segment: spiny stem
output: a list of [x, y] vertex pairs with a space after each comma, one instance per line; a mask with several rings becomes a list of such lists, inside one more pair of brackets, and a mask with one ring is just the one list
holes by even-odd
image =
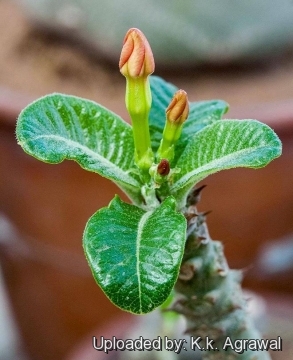
[[171, 309], [185, 316], [187, 323], [187, 328], [186, 332], [195, 337], [201, 336], [204, 340], [206, 336], [215, 341], [214, 346], [220, 351], [204, 351], [202, 355], [204, 360], [232, 360], [236, 359], [249, 360], [270, 360], [269, 352], [248, 350], [241, 354], [237, 353], [229, 347], [224, 352], [223, 345], [228, 336], [233, 341], [237, 339], [260, 339], [260, 335], [254, 326], [247, 311], [247, 303], [243, 296], [240, 285], [242, 278], [242, 272], [229, 269], [227, 262], [223, 253], [223, 245], [218, 241], [214, 241], [210, 238], [205, 220], [205, 216], [201, 214], [197, 215], [195, 207], [191, 206], [187, 216], [190, 235], [188, 236], [180, 274], [175, 287], [178, 298], [172, 305]]

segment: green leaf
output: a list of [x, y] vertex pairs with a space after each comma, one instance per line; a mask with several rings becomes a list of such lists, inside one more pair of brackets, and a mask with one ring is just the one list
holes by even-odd
[[205, 127], [217, 121], [222, 119], [223, 115], [227, 112], [229, 108], [228, 104], [224, 101], [220, 100], [214, 100], [210, 101], [206, 101], [194, 102], [190, 103], [190, 110], [188, 118], [184, 124], [181, 136], [176, 146], [175, 153], [175, 164], [181, 155], [190, 139], [199, 131]]
[[[190, 138], [197, 132], [206, 126], [218, 120], [222, 119], [222, 117], [228, 110], [228, 104], [221, 100], [214, 100], [208, 101], [191, 102], [189, 116], [187, 120], [184, 124], [181, 136], [177, 144], [175, 152], [175, 163], [182, 153]], [[172, 99], [174, 94], [178, 89], [177, 87], [156, 76], [151, 76], [150, 81], [152, 96], [152, 105], [150, 113], [150, 130], [152, 142], [152, 147], [155, 153], [159, 146], [162, 136], [163, 130], [165, 125], [166, 117], [165, 111]]]
[[159, 207], [154, 210], [146, 212], [138, 207], [122, 202], [117, 195], [107, 208], [103, 208], [94, 214], [88, 221], [84, 234], [83, 242], [85, 253], [94, 277], [102, 289], [112, 302], [124, 310], [138, 314], [148, 313], [165, 301], [172, 290], [178, 275], [184, 249], [186, 228], [186, 221], [183, 215], [175, 211], [176, 203], [173, 197], [168, 197]]
[[115, 182], [134, 202], [139, 203], [140, 185], [139, 180], [128, 171], [134, 167], [134, 147], [131, 127], [115, 114], [92, 101], [72, 96], [57, 94], [52, 94], [39, 99], [31, 104], [22, 111], [18, 119], [16, 131], [18, 141], [24, 151], [42, 161], [54, 164], [59, 163], [66, 159], [78, 162], [81, 167], [89, 171], [95, 172]]
[[190, 109], [188, 118], [184, 125], [182, 133], [182, 139], [185, 139], [193, 135], [200, 130], [218, 120], [222, 119], [222, 117], [229, 109], [229, 105], [225, 101], [219, 100], [212, 100], [210, 101], [204, 101], [194, 102], [190, 103]]
[[179, 203], [179, 208], [184, 206], [186, 197], [189, 191], [195, 184], [209, 175], [221, 170], [238, 167], [259, 168], [266, 165], [275, 158], [280, 156], [282, 148], [281, 143], [278, 137], [270, 127], [255, 120], [224, 120], [208, 126], [199, 132], [190, 140], [176, 166], [181, 169], [180, 173], [175, 176], [173, 185], [171, 187], [171, 193]]

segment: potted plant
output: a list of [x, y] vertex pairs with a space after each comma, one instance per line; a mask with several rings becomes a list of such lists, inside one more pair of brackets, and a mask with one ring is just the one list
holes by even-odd
[[[83, 242], [85, 254], [94, 277], [104, 292], [113, 303], [122, 309], [137, 314], [146, 314], [159, 307], [165, 312], [182, 314], [186, 320], [191, 350], [202, 350], [203, 359], [270, 359], [267, 350], [280, 350], [280, 339], [262, 340], [247, 312], [247, 305], [240, 287], [241, 271], [230, 270], [224, 256], [222, 243], [211, 240], [205, 220], [206, 214], [197, 212], [197, 206], [203, 186], [196, 187], [197, 183], [209, 175], [222, 170], [238, 167], [257, 168], [263, 167], [281, 154], [281, 142], [271, 128], [255, 120], [220, 120], [229, 108], [226, 103], [218, 100], [205, 102], [189, 103], [185, 92], [157, 77], [150, 77], [154, 70], [154, 61], [151, 49], [145, 36], [137, 29], [130, 29], [126, 34], [119, 64], [121, 73], [126, 77], [126, 106], [132, 121], [132, 127], [115, 114], [100, 105], [88, 100], [61, 94], [48, 95], [32, 103], [22, 111], [18, 119], [16, 131], [18, 142], [27, 153], [42, 161], [55, 164], [67, 159], [74, 160], [85, 169], [99, 174], [111, 180], [123, 190], [133, 203], [129, 204], [115, 196], [108, 206], [97, 211], [89, 220], [84, 231]], [[111, 343], [92, 344], [103, 352], [120, 347], [136, 347], [134, 341], [116, 343], [112, 338]], [[156, 351], [166, 347], [166, 340], [159, 338], [157, 348], [147, 343], [142, 344], [147, 351], [150, 345]], [[180, 342], [180, 350], [184, 348], [185, 342]], [[168, 316], [164, 320], [173, 323]]]

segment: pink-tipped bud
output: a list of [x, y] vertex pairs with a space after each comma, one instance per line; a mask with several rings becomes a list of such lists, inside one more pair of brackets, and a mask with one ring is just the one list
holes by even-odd
[[175, 123], [182, 124], [187, 118], [189, 114], [189, 105], [188, 101], [187, 94], [184, 90], [178, 90], [174, 95], [166, 111], [167, 120], [173, 123]]
[[154, 72], [155, 66], [153, 54], [150, 46], [146, 38], [143, 33], [139, 30], [135, 28], [131, 28], [126, 34], [124, 41], [119, 63], [120, 72], [127, 77], [146, 77]]

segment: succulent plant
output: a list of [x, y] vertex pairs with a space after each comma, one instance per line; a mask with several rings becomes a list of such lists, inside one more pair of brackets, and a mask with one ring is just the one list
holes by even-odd
[[[195, 187], [201, 180], [218, 171], [238, 167], [261, 168], [281, 154], [281, 142], [271, 128], [255, 120], [221, 120], [228, 109], [226, 102], [218, 100], [189, 103], [185, 92], [157, 77], [149, 77], [154, 70], [153, 54], [147, 40], [141, 31], [135, 28], [128, 31], [125, 38], [120, 60], [120, 71], [126, 78], [126, 106], [132, 120], [132, 127], [115, 114], [100, 105], [88, 100], [61, 94], [52, 94], [37, 100], [22, 111], [18, 119], [16, 131], [18, 142], [27, 153], [42, 161], [55, 164], [67, 159], [76, 161], [84, 169], [97, 173], [113, 181], [128, 195], [133, 204], [125, 203], [116, 195], [107, 207], [100, 209], [89, 219], [84, 232], [83, 241], [84, 251], [95, 280], [112, 302], [122, 309], [137, 314], [147, 314], [165, 303], [164, 309], [182, 314], [187, 320], [187, 332], [193, 336], [211, 339], [202, 358], [209, 359], [269, 359], [267, 351], [254, 351], [252, 342], [242, 355], [228, 341], [261, 339], [249, 317], [240, 286], [242, 272], [229, 269], [223, 253], [222, 243], [210, 239], [205, 221], [205, 215], [195, 209], [203, 187]], [[166, 307], [167, 300], [172, 302]]]

